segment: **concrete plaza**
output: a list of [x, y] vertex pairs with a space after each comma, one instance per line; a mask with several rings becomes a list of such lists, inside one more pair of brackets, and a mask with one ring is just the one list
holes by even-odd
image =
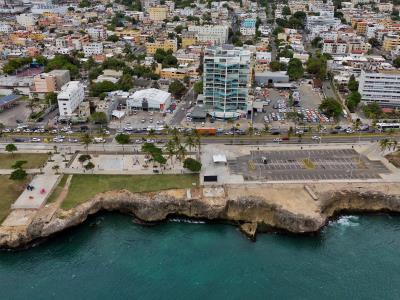
[[36, 175], [30, 183], [30, 185], [34, 187], [33, 192], [26, 189], [23, 192], [12, 206], [12, 209], [37, 209], [43, 206], [48, 198], [57, 182], [59, 175], [49, 174], [39, 174], [41, 175]]

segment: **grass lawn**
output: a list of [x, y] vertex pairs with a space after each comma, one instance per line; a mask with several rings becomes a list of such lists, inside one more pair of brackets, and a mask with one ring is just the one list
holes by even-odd
[[147, 192], [178, 188], [186, 188], [193, 187], [192, 183], [198, 184], [199, 179], [197, 174], [191, 174], [189, 175], [74, 175], [72, 179], [67, 197], [62, 203], [61, 208], [68, 210], [88, 200], [97, 194], [103, 192], [114, 190], [126, 189], [132, 192]]
[[48, 158], [48, 154], [46, 153], [16, 153], [12, 154], [6, 153], [1, 153], [0, 156], [0, 169], [11, 169], [11, 167], [15, 162], [19, 160], [24, 160], [28, 162], [22, 166], [26, 169], [38, 168], [41, 166], [46, 162]]
[[51, 203], [55, 202], [62, 191], [65, 185], [68, 178], [68, 175], [62, 175], [62, 177], [50, 196], [47, 201], [47, 203]]
[[314, 164], [311, 160], [307, 158], [308, 159], [304, 159], [303, 161], [304, 165], [307, 169], [315, 169], [315, 165]]
[[23, 191], [24, 184], [28, 181], [14, 181], [9, 179], [9, 175], [0, 175], [0, 189], [1, 193], [0, 200], [0, 223], [6, 218], [10, 211], [11, 204], [15, 202], [18, 197]]

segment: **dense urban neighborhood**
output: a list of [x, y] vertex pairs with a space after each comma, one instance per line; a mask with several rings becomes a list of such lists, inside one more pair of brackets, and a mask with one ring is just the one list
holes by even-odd
[[[295, 232], [313, 232], [319, 230], [330, 215], [323, 212], [319, 200], [336, 191], [345, 190], [355, 194], [355, 184], [367, 194], [373, 184], [376, 190], [399, 183], [400, 154], [398, 147], [400, 124], [400, 3], [379, 0], [325, 1], [281, 0], [236, 1], [134, 0], [0, 0], [0, 191], [7, 191], [0, 201], [0, 247], [14, 248], [80, 223], [90, 214], [102, 209], [124, 211], [125, 201], [138, 201], [136, 194], [169, 191], [166, 207], [179, 207], [156, 216], [142, 215], [144, 221], [160, 220], [171, 214], [238, 221], [247, 235], [254, 238], [258, 225], [267, 224]], [[202, 202], [203, 208], [221, 201], [218, 207], [229, 207], [230, 195], [242, 195], [248, 187], [260, 203], [282, 207], [294, 214], [320, 211], [319, 221], [305, 223], [314, 225], [292, 227], [265, 219], [261, 222], [230, 214], [210, 215], [182, 208], [194, 199]], [[378, 206], [365, 205], [359, 210], [395, 209], [384, 204]], [[27, 228], [38, 222], [45, 226], [33, 236]], [[290, 202], [295, 194], [299, 205]], [[116, 192], [126, 193], [123, 200]], [[238, 210], [244, 214], [250, 206]]]

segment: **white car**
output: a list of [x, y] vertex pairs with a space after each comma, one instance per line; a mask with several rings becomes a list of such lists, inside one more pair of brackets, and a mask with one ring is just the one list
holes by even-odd
[[312, 140], [319, 141], [321, 140], [321, 137], [319, 136], [312, 136]]
[[275, 138], [274, 137], [273, 142], [282, 142], [282, 139], [280, 138]]
[[39, 138], [35, 138], [35, 137], [31, 139], [31, 142], [39, 142], [42, 140]]
[[95, 143], [104, 143], [107, 141], [103, 138], [99, 137], [95, 137], [94, 140]]

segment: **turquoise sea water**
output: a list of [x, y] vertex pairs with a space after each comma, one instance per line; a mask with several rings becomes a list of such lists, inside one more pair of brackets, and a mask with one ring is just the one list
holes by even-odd
[[0, 299], [304, 299], [400, 299], [400, 218], [385, 215], [342, 218], [332, 223], [318, 236], [290, 236], [278, 234], [259, 234], [256, 243], [248, 241], [235, 227], [224, 225], [170, 222], [152, 227], [144, 227], [134, 224], [130, 217], [116, 214], [103, 214], [91, 218], [84, 224], [29, 250], [16, 252], [0, 252]]

